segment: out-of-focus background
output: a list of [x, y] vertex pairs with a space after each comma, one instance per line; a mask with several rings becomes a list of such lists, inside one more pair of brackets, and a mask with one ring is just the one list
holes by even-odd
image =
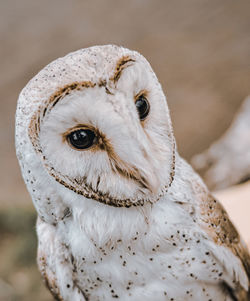
[[17, 96], [30, 78], [51, 61], [72, 51], [98, 44], [118, 44], [141, 52], [150, 62], [160, 81], [167, 96], [180, 153], [187, 159], [206, 148], [225, 131], [242, 101], [250, 92], [250, 2], [246, 0], [222, 0], [218, 1], [208, 0], [129, 0], [125, 1], [113, 0], [45, 0], [41, 1], [27, 0], [0, 0], [0, 116], [0, 255], [0, 301], [28, 300], [47, 301], [52, 299], [41, 282], [35, 263], [36, 244], [35, 231], [35, 213], [29, 196], [23, 183], [15, 155], [14, 142], [14, 119]]

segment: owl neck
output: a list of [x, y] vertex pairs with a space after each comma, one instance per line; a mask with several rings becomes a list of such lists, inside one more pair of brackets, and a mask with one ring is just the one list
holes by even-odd
[[[75, 205], [70, 207], [70, 214], [63, 219], [57, 226], [64, 231], [60, 233], [68, 233], [73, 229], [77, 232], [78, 237], [82, 237], [80, 244], [84, 241], [90, 241], [94, 242], [94, 246], [102, 247], [112, 242], [116, 244], [123, 242], [123, 245], [128, 245], [134, 241], [144, 241], [144, 237], [154, 235], [159, 229], [154, 229], [159, 225], [163, 225], [166, 232], [171, 227], [171, 223], [175, 223], [186, 224], [188, 220], [183, 221], [183, 216], [185, 209], [187, 212], [187, 216], [189, 216], [189, 211], [192, 206], [196, 206], [195, 202], [196, 198], [193, 188], [193, 183], [199, 183], [200, 187], [205, 187], [199, 177], [195, 174], [190, 166], [181, 158], [177, 158], [176, 163], [176, 174], [170, 188], [160, 198], [158, 202], [152, 203], [147, 202], [142, 206], [126, 208], [121, 208], [105, 205], [90, 199], [83, 200], [78, 196], [70, 197], [70, 193], [65, 195], [65, 205], [71, 203]], [[68, 235], [65, 239], [67, 241]]]
[[34, 184], [30, 186], [30, 180], [28, 185], [34, 204], [41, 219], [50, 224], [56, 225], [59, 223], [65, 223], [77, 221], [81, 224], [84, 221], [91, 219], [96, 223], [96, 219], [103, 220], [103, 226], [108, 224], [117, 217], [126, 224], [125, 220], [130, 216], [131, 225], [134, 225], [134, 220], [140, 221], [139, 224], [143, 224], [143, 227], [147, 227], [147, 223], [150, 218], [152, 208], [162, 201], [171, 201], [171, 194], [175, 193], [175, 191], [185, 190], [184, 181], [180, 182], [183, 173], [187, 168], [187, 163], [182, 160], [176, 151], [174, 158], [174, 169], [175, 173], [171, 174], [171, 184], [166, 187], [152, 202], [146, 202], [141, 206], [133, 206], [129, 208], [123, 207], [115, 207], [100, 203], [93, 199], [87, 198], [68, 189], [59, 183], [55, 182], [51, 177], [48, 177], [46, 171], [36, 167], [37, 173], [36, 178], [44, 179], [39, 184], [39, 195], [36, 194], [38, 190], [34, 189]]

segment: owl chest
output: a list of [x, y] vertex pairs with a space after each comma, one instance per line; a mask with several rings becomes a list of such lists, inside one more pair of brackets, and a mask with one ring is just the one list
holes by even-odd
[[[128, 245], [125, 249], [122, 245], [112, 252], [104, 249], [98, 250], [94, 256], [90, 258], [85, 257], [79, 258], [77, 266], [77, 277], [82, 290], [89, 300], [111, 300], [117, 298], [124, 300], [127, 298], [131, 300], [137, 300], [142, 297], [145, 293], [153, 292], [159, 294], [159, 290], [161, 291], [160, 295], [164, 300], [164, 289], [166, 288], [167, 270], [166, 264], [167, 264], [166, 256], [161, 254], [156, 251], [146, 252], [142, 252], [135, 244], [134, 246]], [[161, 301], [161, 298], [156, 299]], [[173, 267], [173, 274], [174, 272], [174, 265]]]
[[[190, 300], [202, 300], [204, 293], [214, 297], [214, 288], [210, 288], [206, 285], [202, 286], [207, 281], [214, 282], [214, 276], [218, 277], [222, 271], [218, 268], [210, 255], [209, 249], [207, 249], [202, 231], [185, 212], [176, 209], [172, 210], [169, 204], [168, 210], [160, 210], [153, 214], [149, 223], [145, 223], [144, 219], [126, 218], [121, 224], [119, 219], [114, 217], [112, 221], [117, 226], [108, 228], [105, 224], [101, 223], [104, 219], [98, 220], [99, 224], [88, 223], [86, 218], [80, 227], [75, 222], [67, 224], [65, 229], [62, 229], [61, 233], [68, 233], [64, 239], [71, 248], [75, 274], [74, 277], [88, 300], [110, 300], [117, 298], [121, 300], [184, 300], [190, 294]], [[214, 275], [215, 271], [219, 275]]]
[[[142, 251], [139, 244], [132, 246], [128, 245], [125, 249], [121, 246], [111, 252], [103, 248], [97, 252], [94, 256], [79, 258], [77, 264], [77, 281], [87, 300], [111, 300], [115, 299], [126, 300], [180, 300], [208, 300], [211, 298], [219, 298], [215, 300], [226, 300], [221, 290], [215, 284], [214, 277], [218, 277], [218, 273], [222, 274], [221, 270], [216, 273], [211, 271], [216, 270], [214, 262], [209, 259], [207, 255], [200, 257], [200, 251], [190, 250], [188, 246], [186, 250], [180, 251], [171, 247], [163, 252], [161, 251], [161, 247], [157, 244], [149, 250]], [[207, 276], [213, 277], [208, 281]], [[206, 264], [204, 263], [206, 258]]]
[[[191, 251], [189, 240], [192, 238], [186, 234], [176, 233], [176, 235], [170, 234], [160, 240], [156, 233], [144, 233], [142, 237], [134, 238], [128, 241], [118, 240], [99, 246], [93, 240], [89, 244], [85, 241], [85, 247], [81, 254], [76, 250], [72, 249], [75, 262], [76, 277], [78, 283], [85, 295], [90, 300], [110, 300], [118, 298], [122, 300], [153, 300], [168, 300], [166, 296], [175, 296], [175, 300], [181, 300], [187, 294], [186, 291], [194, 291], [199, 279], [194, 271], [196, 270], [200, 252], [199, 248]], [[176, 291], [176, 286], [183, 286], [183, 292]]]

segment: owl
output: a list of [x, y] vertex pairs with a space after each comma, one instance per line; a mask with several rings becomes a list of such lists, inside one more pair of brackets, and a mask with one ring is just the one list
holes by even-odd
[[198, 170], [206, 170], [205, 177], [205, 182], [213, 189], [220, 189], [243, 182], [250, 179], [250, 95], [243, 102], [239, 110], [236, 114], [232, 123], [228, 130], [215, 142], [206, 150], [202, 153], [194, 156], [192, 159], [193, 166]]
[[38, 214], [37, 226], [38, 244], [38, 266], [44, 281], [56, 300], [70, 301], [125, 300], [169, 300], [173, 301], [194, 300], [249, 300], [250, 257], [245, 246], [222, 206], [209, 192], [202, 180], [178, 154], [166, 99], [156, 76], [146, 59], [137, 52], [113, 45], [105, 45], [79, 50], [56, 60], [39, 72], [21, 92], [18, 102], [16, 116], [16, 149], [24, 180]]

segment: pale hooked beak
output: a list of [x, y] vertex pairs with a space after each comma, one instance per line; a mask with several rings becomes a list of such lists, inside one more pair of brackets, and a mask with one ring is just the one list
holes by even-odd
[[138, 183], [139, 187], [141, 187], [144, 194], [147, 189], [151, 194], [155, 194], [159, 191], [161, 182], [159, 176], [157, 172], [157, 167], [159, 166], [159, 162], [154, 158], [154, 154], [150, 147], [147, 147], [148, 151], [140, 145], [135, 143], [129, 147], [129, 158], [127, 154], [128, 149], [120, 151], [112, 152], [111, 157], [111, 163], [114, 171], [125, 177], [130, 180], [133, 180]]

